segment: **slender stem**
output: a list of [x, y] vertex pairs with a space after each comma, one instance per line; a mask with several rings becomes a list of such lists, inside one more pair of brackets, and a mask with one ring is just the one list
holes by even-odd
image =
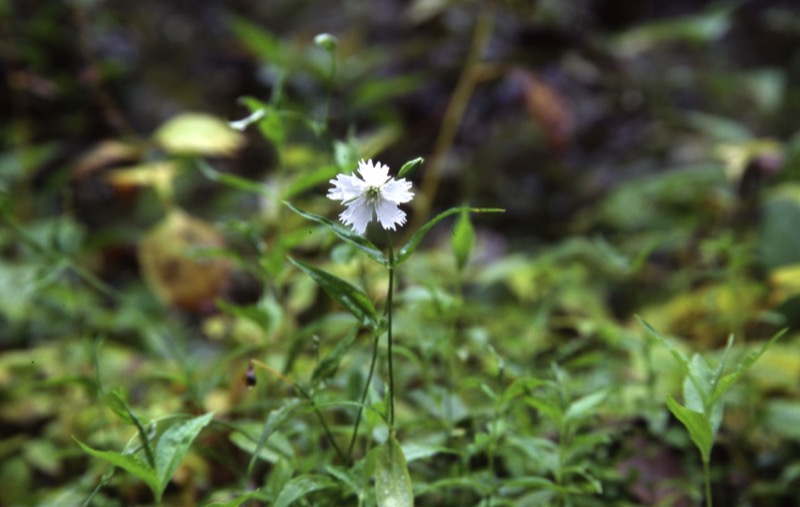
[[394, 379], [393, 364], [393, 351], [392, 320], [393, 295], [395, 272], [395, 262], [393, 246], [391, 237], [387, 231], [389, 259], [389, 284], [387, 296], [387, 347], [388, 361], [389, 383], [389, 396], [390, 400], [389, 415], [390, 430], [394, 431], [395, 413]]
[[711, 484], [710, 475], [709, 460], [703, 460], [703, 467], [704, 479], [705, 487], [706, 507], [712, 507]]
[[356, 439], [366, 400], [376, 364], [379, 341], [380, 334], [376, 333], [374, 340], [373, 351], [368, 376], [365, 383], [361, 398], [361, 402], [357, 414], [349, 446], [348, 445], [347, 458], [348, 462], [350, 462], [352, 458], [352, 454]]

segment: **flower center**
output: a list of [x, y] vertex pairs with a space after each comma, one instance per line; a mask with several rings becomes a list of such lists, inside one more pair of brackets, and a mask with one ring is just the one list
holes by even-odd
[[380, 187], [376, 186], [370, 186], [365, 190], [365, 195], [367, 199], [371, 204], [379, 200], [381, 193]]

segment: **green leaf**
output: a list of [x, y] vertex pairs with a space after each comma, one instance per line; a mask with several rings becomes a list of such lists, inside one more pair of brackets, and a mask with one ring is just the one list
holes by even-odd
[[692, 367], [688, 358], [673, 345], [671, 341], [662, 336], [644, 320], [637, 316], [637, 318], [642, 326], [646, 328], [654, 337], [666, 347], [678, 363], [683, 374], [687, 375], [689, 380], [694, 384], [698, 392], [707, 392], [702, 386], [708, 382], [704, 382], [702, 378], [698, 378], [696, 371]]
[[525, 403], [539, 411], [544, 416], [549, 418], [560, 425], [564, 417], [564, 413], [559, 405], [553, 401], [538, 397], [528, 396], [523, 399]]
[[398, 251], [395, 261], [396, 266], [407, 260], [416, 249], [424, 237], [438, 222], [447, 217], [456, 213], [463, 212], [479, 213], [496, 212], [504, 212], [505, 210], [497, 208], [484, 208], [456, 207], [441, 213], [426, 223], [416, 231], [405, 245]]
[[155, 470], [149, 466], [137, 456], [129, 454], [123, 454], [111, 451], [100, 451], [92, 448], [75, 439], [78, 444], [85, 452], [94, 457], [105, 461], [130, 473], [145, 482], [159, 502], [163, 491], [159, 486], [159, 481]]
[[665, 346], [679, 364], [684, 374], [688, 373], [690, 369], [689, 366], [689, 359], [681, 352], [668, 340], [664, 337], [649, 324], [640, 317], [636, 316], [642, 326], [654, 337]]
[[567, 409], [564, 415], [566, 421], [573, 421], [583, 419], [591, 415], [594, 410], [606, 399], [608, 392], [603, 390], [586, 395], [580, 398], [571, 403]]
[[227, 501], [217, 501], [210, 503], [206, 504], [205, 507], [239, 507], [243, 503], [249, 500], [253, 496], [259, 492], [256, 490], [236, 497]]
[[203, 428], [209, 424], [213, 417], [213, 412], [186, 420], [182, 420], [174, 424], [165, 430], [159, 439], [155, 450], [156, 470], [160, 491], [163, 492], [192, 443]]
[[271, 412], [264, 422], [264, 426], [261, 432], [258, 442], [248, 465], [247, 474], [250, 474], [261, 451], [266, 444], [271, 434], [294, 415], [294, 412], [300, 409], [306, 404], [303, 400], [295, 399], [290, 399], [277, 409]]
[[414, 505], [414, 497], [411, 480], [406, 461], [401, 446], [393, 435], [381, 445], [377, 455], [375, 470], [375, 489], [378, 507], [408, 507]]
[[475, 232], [470, 220], [469, 215], [466, 211], [462, 211], [454, 226], [451, 239], [451, 243], [455, 257], [457, 269], [462, 272], [468, 261], [475, 242]]
[[196, 158], [195, 162], [201, 173], [211, 181], [218, 182], [239, 190], [250, 192], [266, 196], [266, 197], [275, 198], [275, 192], [266, 185], [258, 182], [234, 175], [220, 172], [213, 168], [208, 162], [201, 158]]
[[687, 408], [697, 412], [707, 413], [707, 408], [710, 407], [710, 398], [713, 387], [712, 382], [713, 378], [713, 374], [706, 360], [699, 354], [694, 354], [689, 364], [689, 369], [692, 375], [695, 380], [688, 376], [685, 378], [683, 387], [684, 393], [684, 402]]
[[257, 125], [262, 136], [271, 142], [277, 147], [283, 146], [286, 138], [286, 128], [284, 124], [284, 120], [275, 108], [267, 103], [252, 97], [243, 97], [240, 101], [254, 114], [261, 113], [257, 121]]
[[297, 500], [315, 491], [337, 487], [337, 482], [333, 479], [327, 476], [316, 474], [307, 474], [294, 477], [284, 486], [274, 504], [275, 507], [287, 507]]
[[123, 420], [128, 423], [134, 425], [137, 429], [149, 466], [155, 467], [155, 457], [152, 448], [150, 438], [142, 423], [124, 399], [124, 395], [121, 389], [115, 389], [108, 393], [105, 397], [106, 404]]
[[760, 357], [782, 336], [787, 332], [786, 328], [777, 333], [758, 350], [750, 353], [736, 368], [733, 372], [722, 376], [719, 381], [715, 386], [710, 401], [713, 403], [723, 395], [743, 374], [747, 372]]
[[709, 463], [713, 442], [713, 435], [711, 425], [709, 420], [705, 414], [691, 410], [683, 406], [670, 396], [668, 396], [666, 401], [669, 409], [673, 414], [687, 429], [692, 440], [701, 452], [702, 458], [704, 463]]
[[418, 170], [424, 162], [424, 160], [421, 156], [405, 163], [400, 169], [398, 173], [397, 178], [402, 178], [406, 176], [409, 176]]
[[290, 262], [305, 272], [335, 300], [353, 314], [360, 323], [373, 329], [377, 329], [380, 321], [378, 314], [368, 296], [362, 291], [348, 282], [339, 278], [334, 275], [296, 259], [289, 257]]
[[683, 386], [684, 402], [687, 408], [694, 411], [703, 413], [708, 417], [712, 432], [712, 437], [716, 436], [718, 430], [721, 424], [725, 405], [721, 399], [712, 399], [712, 394], [716, 380], [715, 376], [724, 365], [724, 357], [716, 371], [712, 371], [707, 362], [700, 354], [695, 354], [692, 358], [690, 365], [691, 376], [687, 376], [684, 380]]
[[388, 266], [388, 262], [385, 256], [375, 245], [365, 238], [347, 229], [342, 228], [337, 224], [326, 218], [297, 208], [285, 200], [284, 204], [290, 209], [299, 215], [305, 218], [325, 226], [341, 239], [354, 246], [363, 252], [369, 257], [384, 266]]
[[337, 344], [329, 354], [322, 359], [312, 373], [312, 384], [329, 379], [335, 374], [344, 355], [349, 349], [356, 337], [358, 329], [354, 329], [341, 340]]

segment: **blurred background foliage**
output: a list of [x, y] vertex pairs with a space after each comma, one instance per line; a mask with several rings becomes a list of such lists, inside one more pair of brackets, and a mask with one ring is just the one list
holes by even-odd
[[[290, 477], [331, 459], [313, 417], [300, 417], [278, 435], [253, 472], [247, 467], [266, 414], [293, 396], [290, 386], [269, 375], [250, 392], [241, 381], [251, 357], [292, 378], [313, 380], [320, 400], [357, 400], [369, 358], [368, 337], [359, 335], [333, 378], [310, 379], [317, 362], [349, 333], [353, 322], [303, 275], [285, 262], [287, 252], [355, 281], [376, 299], [386, 292], [383, 272], [278, 204], [281, 197], [332, 218], [338, 210], [324, 198], [326, 181], [361, 158], [378, 158], [394, 170], [418, 155], [427, 162], [413, 177], [417, 196], [410, 210], [410, 231], [440, 210], [463, 204], [506, 208], [503, 214], [473, 216], [476, 242], [471, 261], [461, 273], [452, 259], [446, 223], [434, 230], [401, 272], [397, 316], [400, 443], [428, 447], [408, 459], [420, 505], [473, 505], [492, 490], [493, 477], [565, 477], [550, 467], [550, 445], [530, 439], [595, 435], [570, 454], [571, 466], [592, 478], [573, 505], [690, 505], [698, 466], [689, 440], [664, 408], [664, 394], [679, 392], [682, 377], [666, 351], [651, 343], [634, 318], [638, 314], [685, 349], [703, 351], [714, 361], [731, 333], [746, 347], [800, 321], [800, 11], [793, 0], [714, 1], [592, 0], [236, 1], [0, 0], [0, 148], [0, 430], [0, 504], [77, 505], [104, 483], [92, 501], [102, 506], [152, 502], [140, 482], [89, 460], [72, 436], [99, 448], [120, 449], [135, 431], [108, 409], [107, 393], [120, 388], [142, 420], [215, 410], [216, 420], [178, 471], [165, 497], [186, 506], [257, 486], [273, 501]], [[800, 494], [800, 345], [791, 330], [732, 392], [714, 459], [714, 496], [720, 505], [785, 505]], [[587, 415], [568, 427], [547, 416], [540, 401], [517, 402], [508, 384], [537, 377], [552, 380], [541, 399], [572, 400], [603, 390]], [[514, 505], [547, 504], [548, 498], [521, 486], [504, 492]], [[241, 133], [227, 126], [260, 108], [271, 114]], [[313, 39], [323, 31], [337, 36], [333, 73], [330, 54]], [[343, 408], [325, 414], [346, 433], [353, 416]], [[474, 484], [437, 485], [438, 479], [476, 473]], [[380, 420], [367, 418], [368, 433], [380, 430]], [[431, 449], [459, 448], [457, 457]]]

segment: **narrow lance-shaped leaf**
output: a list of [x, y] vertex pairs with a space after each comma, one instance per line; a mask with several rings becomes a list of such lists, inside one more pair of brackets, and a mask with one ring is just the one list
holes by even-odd
[[385, 256], [375, 245], [365, 238], [349, 230], [343, 228], [332, 221], [322, 216], [299, 209], [288, 202], [284, 201], [284, 203], [290, 210], [307, 219], [325, 226], [341, 239], [354, 246], [365, 253], [369, 257], [382, 265], [387, 266], [388, 262]]
[[426, 234], [441, 220], [451, 215], [464, 211], [474, 213], [501, 212], [506, 211], [498, 208], [484, 208], [456, 207], [441, 213], [426, 223], [416, 231], [405, 245], [399, 250], [395, 259], [395, 265], [398, 265], [407, 260], [416, 249]]
[[136, 426], [145, 454], [148, 463], [151, 467], [155, 467], [155, 458], [149, 436], [140, 420], [126, 402], [123, 394], [120, 389], [115, 389], [106, 395], [105, 400], [107, 405], [121, 418], [126, 422], [133, 424]]
[[103, 460], [128, 472], [142, 480], [151, 490], [156, 498], [156, 500], [160, 502], [162, 491], [158, 485], [158, 478], [155, 470], [149, 466], [145, 462], [135, 455], [127, 454], [123, 454], [111, 451], [102, 451], [96, 450], [84, 444], [76, 439], [76, 441], [85, 452], [92, 456]]
[[462, 271], [467, 264], [475, 242], [475, 236], [474, 229], [469, 218], [469, 214], [465, 211], [462, 211], [455, 223], [451, 239], [451, 243], [456, 261], [457, 270]]
[[687, 429], [692, 440], [700, 450], [704, 464], [710, 461], [711, 450], [713, 445], [713, 436], [710, 422], [704, 414], [691, 410], [683, 406], [670, 396], [667, 396], [667, 402], [668, 408], [675, 416]]
[[186, 420], [182, 420], [174, 424], [165, 430], [159, 439], [155, 450], [156, 470], [160, 491], [163, 492], [192, 443], [205, 426], [209, 424], [213, 417], [213, 412]]
[[332, 274], [293, 258], [289, 257], [290, 262], [305, 272], [335, 300], [353, 314], [361, 324], [376, 330], [379, 323], [379, 317], [372, 303], [365, 293], [348, 282], [339, 278]]
[[414, 499], [412, 484], [406, 461], [401, 447], [393, 434], [387, 441], [382, 444], [377, 456], [375, 472], [375, 490], [378, 507], [413, 507]]
[[278, 409], [271, 412], [266, 419], [257, 443], [247, 468], [247, 474], [251, 473], [257, 459], [270, 436], [282, 425], [292, 417], [294, 416], [295, 412], [302, 408], [307, 403], [302, 400], [298, 399], [291, 399], [283, 403]]
[[774, 344], [777, 340], [787, 332], [786, 328], [777, 333], [759, 349], [749, 354], [744, 361], [739, 364], [734, 371], [721, 377], [714, 387], [713, 393], [711, 397], [711, 402], [714, 402], [722, 396], [731, 386], [735, 382]]
[[234, 175], [220, 172], [213, 168], [208, 162], [201, 158], [196, 158], [195, 161], [198, 168], [203, 175], [212, 181], [222, 183], [236, 189], [259, 194], [272, 198], [276, 197], [274, 191], [264, 184]]
[[703, 392], [705, 391], [703, 387], [704, 383], [703, 380], [698, 378], [695, 372], [690, 365], [688, 358], [681, 352], [668, 340], [664, 337], [649, 324], [641, 318], [637, 316], [637, 318], [642, 326], [646, 328], [651, 334], [654, 337], [666, 347], [678, 363], [682, 371], [694, 385], [698, 392]]
[[275, 507], [287, 507], [293, 504], [297, 500], [304, 497], [313, 492], [324, 489], [329, 489], [338, 486], [338, 483], [333, 479], [327, 476], [316, 474], [299, 475], [293, 478], [284, 486], [274, 504]]

